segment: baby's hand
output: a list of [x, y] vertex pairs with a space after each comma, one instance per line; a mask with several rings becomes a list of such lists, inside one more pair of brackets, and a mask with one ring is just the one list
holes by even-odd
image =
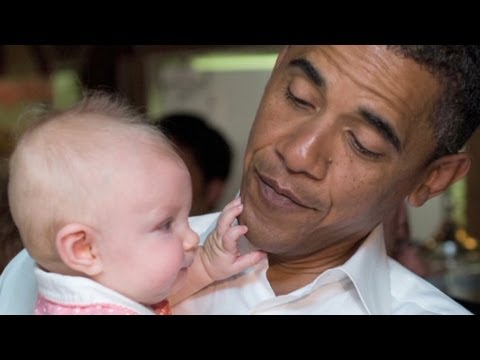
[[257, 263], [266, 257], [266, 253], [259, 251], [254, 251], [244, 255], [240, 255], [237, 244], [241, 236], [248, 232], [247, 226], [241, 225], [232, 225], [236, 218], [242, 212], [243, 208], [240, 197], [234, 200], [225, 206], [219, 218], [217, 226], [213, 232], [208, 237], [203, 247], [200, 251], [200, 255], [206, 271], [211, 278], [215, 281], [222, 280], [240, 272], [249, 267]]

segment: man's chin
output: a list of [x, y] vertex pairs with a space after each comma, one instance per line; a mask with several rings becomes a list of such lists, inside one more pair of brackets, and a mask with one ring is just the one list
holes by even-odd
[[274, 254], [278, 254], [283, 252], [287, 246], [282, 245], [281, 241], [279, 241], [279, 237], [274, 235], [270, 232], [266, 231], [262, 231], [265, 229], [261, 229], [257, 232], [253, 226], [252, 230], [249, 226], [249, 231], [246, 236], [252, 250], [260, 250], [269, 253]]

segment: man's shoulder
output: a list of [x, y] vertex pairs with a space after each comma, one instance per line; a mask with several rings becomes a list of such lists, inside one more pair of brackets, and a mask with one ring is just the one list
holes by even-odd
[[392, 310], [393, 314], [423, 314], [466, 315], [471, 313], [429, 282], [410, 271], [393, 259], [389, 259], [389, 263], [391, 280], [391, 292], [394, 299]]

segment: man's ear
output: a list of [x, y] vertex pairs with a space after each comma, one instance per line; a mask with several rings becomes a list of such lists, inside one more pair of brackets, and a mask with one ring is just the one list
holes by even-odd
[[98, 251], [99, 234], [95, 230], [88, 226], [75, 223], [71, 223], [61, 228], [56, 235], [56, 245], [58, 253], [62, 260], [67, 266], [76, 271], [93, 277], [102, 271], [102, 263]]
[[421, 184], [417, 186], [413, 192], [408, 197], [408, 201], [410, 205], [417, 207], [421, 206], [428, 200], [438, 195], [446, 190], [451, 185], [458, 180], [464, 177], [469, 171], [471, 163], [471, 157], [466, 153], [460, 153], [441, 157], [428, 166], [427, 174]]

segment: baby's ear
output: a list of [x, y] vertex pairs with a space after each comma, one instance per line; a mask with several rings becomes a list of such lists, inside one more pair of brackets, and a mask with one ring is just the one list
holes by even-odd
[[446, 190], [452, 184], [466, 175], [470, 169], [471, 159], [469, 155], [465, 153], [460, 153], [442, 157], [436, 160], [429, 166], [424, 179], [408, 197], [408, 202], [413, 206], [418, 207], [422, 205], [428, 200], [438, 195]]
[[91, 277], [99, 274], [102, 270], [102, 263], [98, 251], [98, 233], [90, 227], [82, 224], [72, 223], [61, 228], [56, 235], [56, 246], [60, 257], [67, 266], [74, 270], [85, 274]]

